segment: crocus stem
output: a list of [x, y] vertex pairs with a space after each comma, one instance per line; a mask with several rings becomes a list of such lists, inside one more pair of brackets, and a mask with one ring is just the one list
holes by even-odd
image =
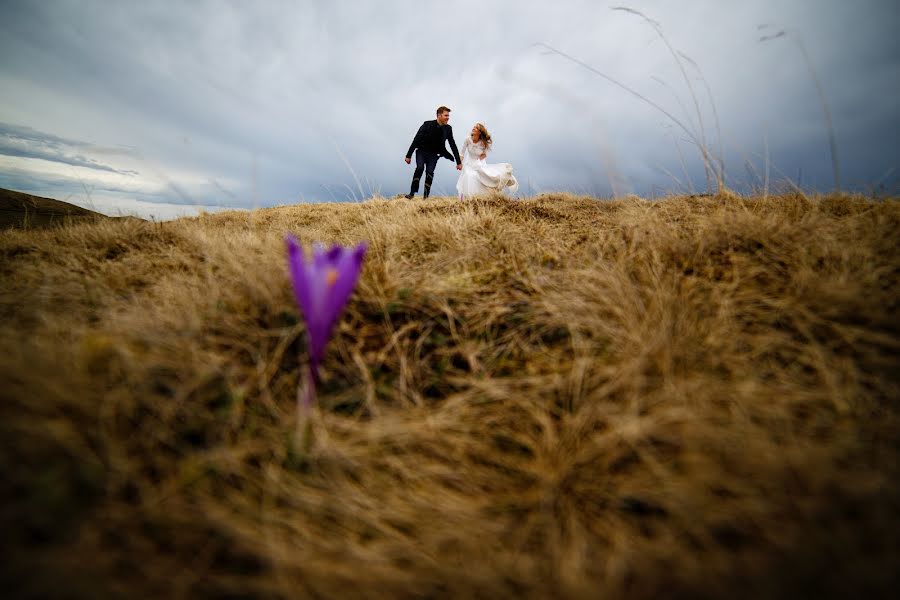
[[308, 369], [303, 372], [297, 394], [297, 428], [295, 434], [295, 448], [300, 454], [305, 456], [309, 450], [311, 439], [311, 424], [310, 417], [312, 408], [315, 398], [316, 391], [315, 386], [316, 374], [311, 364]]

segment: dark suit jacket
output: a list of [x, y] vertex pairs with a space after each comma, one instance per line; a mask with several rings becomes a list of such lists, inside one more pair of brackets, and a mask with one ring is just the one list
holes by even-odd
[[[413, 140], [406, 155], [407, 159], [411, 157], [415, 148], [425, 152], [439, 155], [451, 160], [455, 159], [457, 164], [461, 164], [461, 158], [456, 144], [452, 134], [452, 128], [448, 125], [440, 125], [437, 120], [430, 120], [423, 123], [420, 127]], [[453, 154], [451, 155], [446, 149], [445, 142], [448, 141]]]

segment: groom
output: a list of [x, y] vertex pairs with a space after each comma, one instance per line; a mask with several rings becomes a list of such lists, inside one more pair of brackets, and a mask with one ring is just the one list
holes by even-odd
[[[413, 150], [416, 150], [416, 165], [410, 191], [406, 198], [412, 199], [419, 189], [419, 184], [423, 171], [425, 171], [424, 198], [428, 198], [434, 176], [434, 172], [438, 159], [442, 156], [453, 161], [455, 157], [457, 170], [461, 170], [462, 166], [459, 152], [452, 134], [452, 128], [448, 124], [451, 110], [445, 106], [439, 106], [436, 112], [437, 120], [425, 121], [417, 132], [405, 157], [405, 163], [410, 164]], [[445, 141], [449, 141], [453, 153], [452, 155], [446, 150]]]

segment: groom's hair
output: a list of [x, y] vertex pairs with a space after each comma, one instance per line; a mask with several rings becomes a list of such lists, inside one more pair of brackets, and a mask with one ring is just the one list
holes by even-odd
[[451, 112], [451, 109], [445, 106], [439, 106], [436, 111], [436, 115], [439, 116], [443, 113], [446, 112]]

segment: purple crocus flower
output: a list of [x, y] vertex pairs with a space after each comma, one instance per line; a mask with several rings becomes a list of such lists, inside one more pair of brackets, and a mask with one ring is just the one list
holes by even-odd
[[296, 299], [307, 325], [311, 376], [315, 379], [328, 341], [334, 327], [358, 280], [367, 246], [364, 242], [352, 248], [334, 245], [326, 251], [321, 245], [314, 245], [312, 260], [306, 262], [303, 250], [295, 237], [289, 234], [286, 238], [289, 267]]

